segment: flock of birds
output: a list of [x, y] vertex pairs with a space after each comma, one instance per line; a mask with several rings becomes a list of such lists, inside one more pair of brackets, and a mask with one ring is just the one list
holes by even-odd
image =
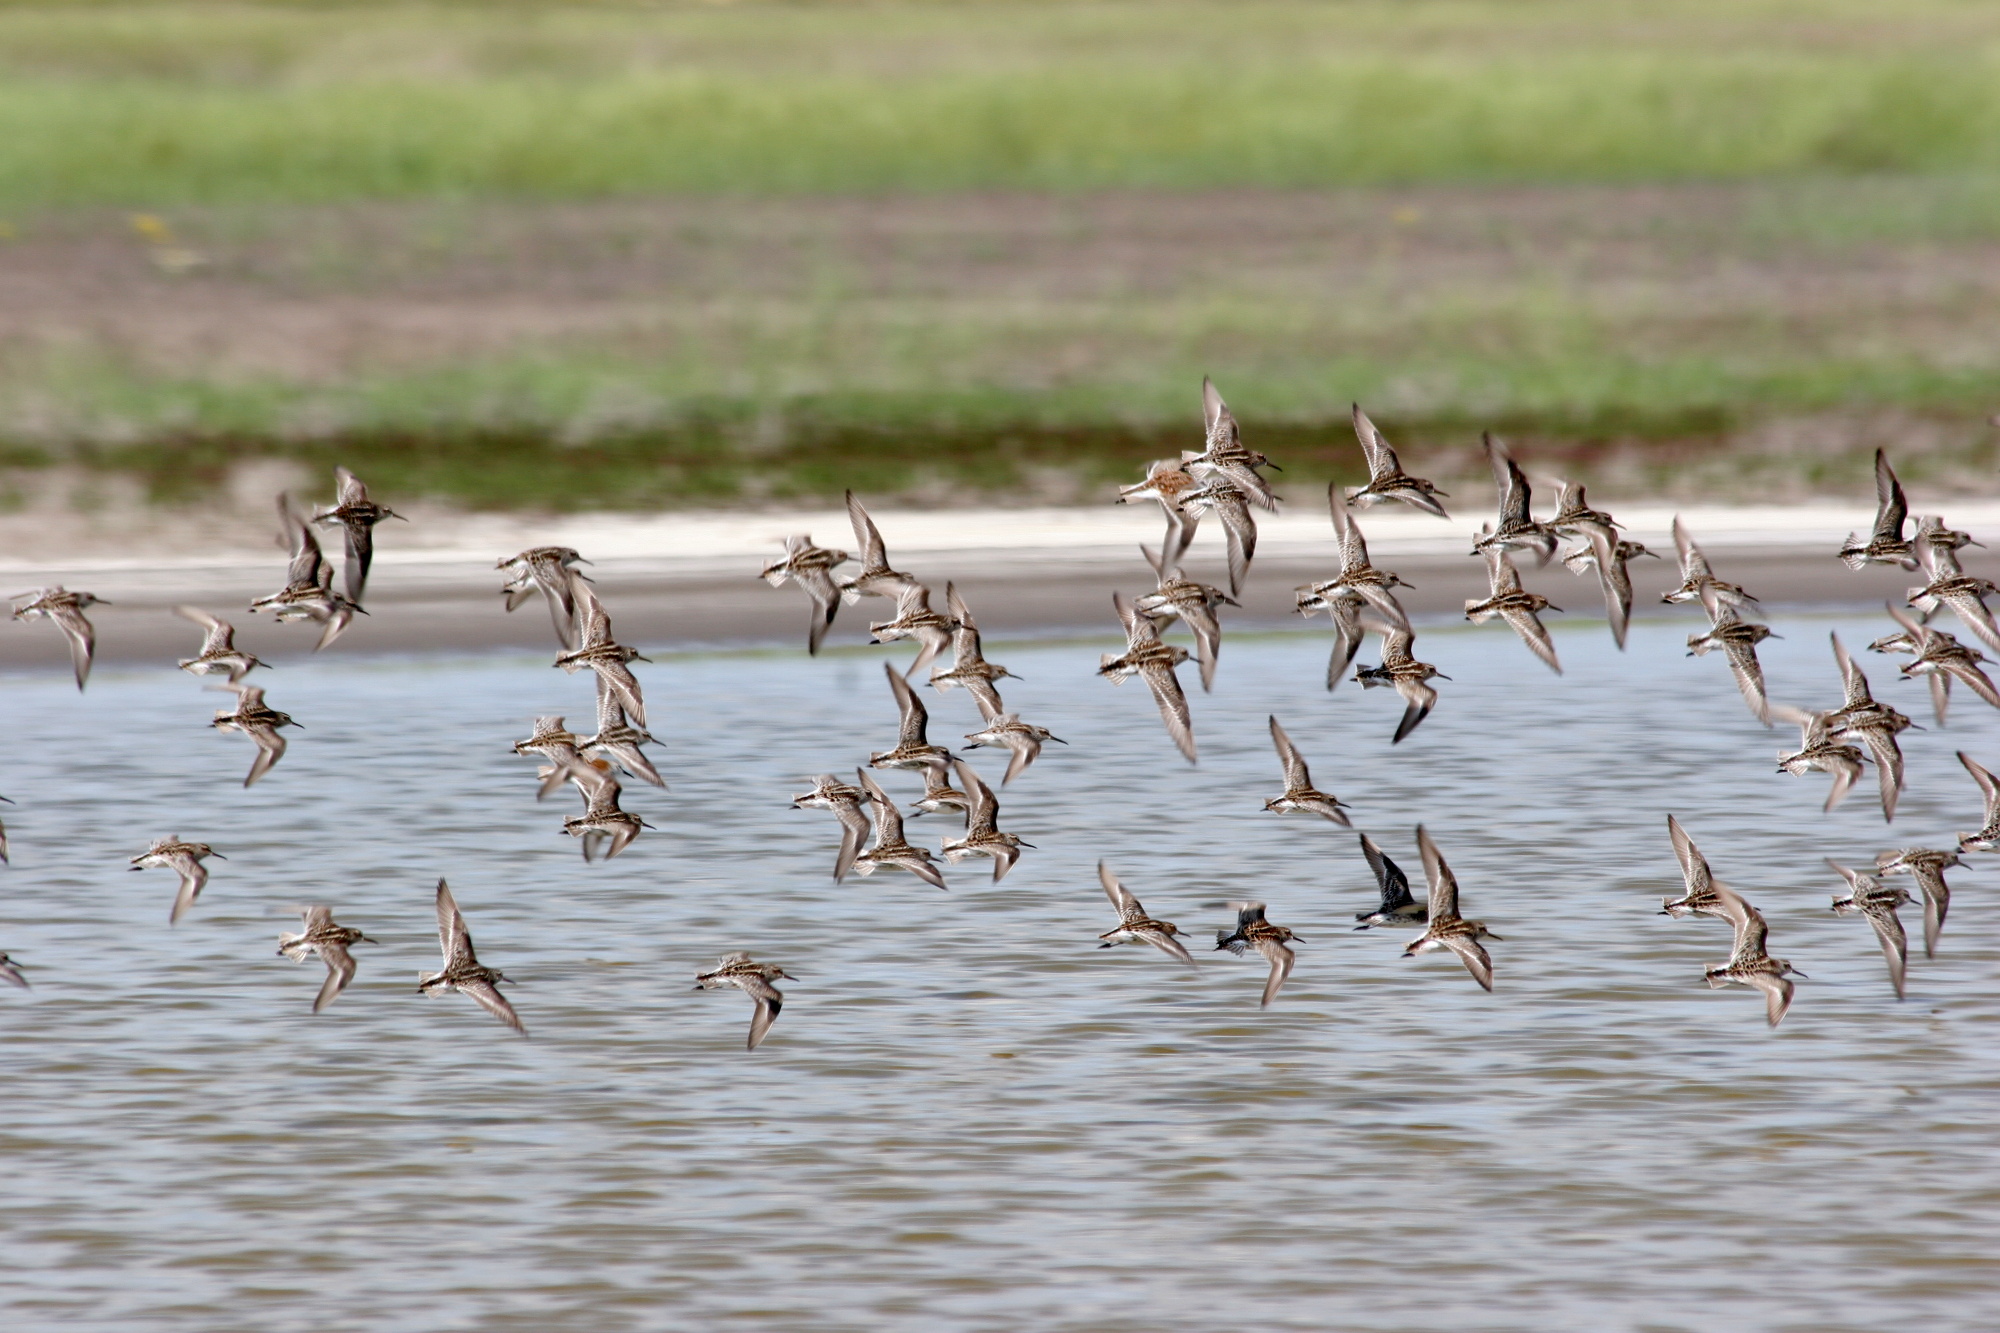
[[[1002, 788], [1025, 774], [1056, 735], [1005, 707], [999, 684], [1013, 674], [984, 657], [977, 620], [952, 582], [937, 612], [929, 586], [891, 566], [882, 533], [851, 491], [846, 502], [859, 557], [793, 535], [760, 576], [775, 587], [793, 582], [811, 598], [808, 652], [817, 653], [840, 608], [871, 597], [892, 600], [896, 614], [868, 626], [876, 644], [913, 640], [919, 653], [905, 670], [883, 665], [900, 721], [895, 744], [854, 767], [854, 782], [823, 772], [791, 805], [833, 813], [841, 829], [832, 878], [896, 868], [943, 890], [945, 869], [971, 857], [988, 857], [997, 883], [1032, 845], [999, 828], [999, 799], [969, 762], [928, 738], [929, 713], [909, 679], [928, 666], [932, 690], [964, 689], [984, 721], [965, 743], [1009, 751]], [[1176, 669], [1193, 657], [1204, 690], [1212, 689], [1222, 645], [1219, 607], [1236, 606], [1257, 548], [1256, 513], [1279, 503], [1261, 470], [1276, 465], [1242, 443], [1239, 426], [1213, 385], [1204, 380], [1205, 448], [1155, 463], [1117, 502], [1156, 501], [1167, 523], [1161, 548], [1141, 547], [1155, 580], [1150, 593], [1111, 596], [1127, 645], [1097, 668], [1114, 685], [1137, 675], [1149, 688], [1172, 743], [1191, 764], [1197, 757], [1192, 711]], [[508, 612], [539, 593], [548, 606], [564, 671], [591, 670], [596, 685], [596, 733], [577, 735], [562, 716], [541, 716], [514, 752], [539, 759], [537, 800], [572, 785], [584, 808], [562, 824], [588, 861], [618, 857], [650, 824], [622, 808], [619, 774], [665, 788], [651, 759], [637, 649], [621, 644], [576, 549], [537, 546], [498, 563]], [[1414, 657], [1416, 634], [1393, 589], [1409, 585], [1372, 563], [1354, 510], [1397, 501], [1444, 519], [1446, 493], [1408, 472], [1358, 405], [1352, 421], [1371, 473], [1365, 487], [1328, 489], [1338, 566], [1334, 576], [1295, 590], [1300, 615], [1329, 614], [1336, 633], [1325, 684], [1393, 688], [1405, 704], [1392, 744], [1408, 738], [1439, 703], [1437, 668]], [[1866, 676], [1834, 635], [1843, 698], [1836, 708], [1806, 709], [1770, 702], [1756, 650], [1771, 628], [1745, 618], [1759, 599], [1718, 576], [1677, 517], [1672, 525], [1682, 582], [1663, 601], [1700, 604], [1710, 624], [1687, 642], [1691, 657], [1721, 651], [1751, 712], [1801, 727], [1800, 748], [1779, 755], [1779, 772], [1830, 774], [1829, 812], [1873, 763], [1885, 820], [1892, 820], [1906, 779], [1898, 737], [1913, 721], [1872, 696]], [[1482, 443], [1498, 487], [1499, 515], [1476, 534], [1471, 554], [1485, 561], [1490, 595], [1464, 603], [1468, 621], [1504, 620], [1534, 656], [1560, 675], [1558, 653], [1540, 617], [1550, 600], [1523, 587], [1516, 553], [1597, 577], [1614, 641], [1623, 650], [1634, 597], [1628, 562], [1654, 553], [1624, 537], [1614, 517], [1589, 506], [1583, 486], [1564, 481], [1555, 516], [1537, 520], [1526, 473], [1490, 434]], [[1901, 674], [1927, 679], [1940, 725], [1955, 681], [2000, 709], [1982, 653], [1929, 622], [1943, 608], [1998, 655], [2000, 634], [1984, 599], [2000, 587], [1964, 573], [1957, 552], [1974, 541], [1931, 515], [1910, 522], [1902, 485], [1877, 451], [1878, 520], [1866, 538], [1851, 533], [1837, 555], [1852, 568], [1885, 563], [1923, 573], [1873, 652], [1908, 655]], [[282, 494], [277, 505], [291, 554], [285, 586], [248, 609], [320, 625], [319, 649], [335, 641], [363, 610], [376, 524], [393, 517], [347, 469], [337, 469], [334, 506], [303, 514]], [[1880, 940], [1896, 995], [1903, 996], [1909, 946], [1897, 912], [1913, 895], [1882, 880], [1908, 874], [1923, 899], [1925, 955], [1934, 956], [1951, 897], [1943, 873], [1969, 851], [2000, 852], [2000, 779], [1960, 751], [1986, 802], [1985, 826], [1948, 849], [1908, 848], [1882, 853], [1869, 873], [1828, 861], [1848, 887], [1832, 910], [1866, 918]], [[1354, 927], [1423, 927], [1403, 956], [1450, 950], [1488, 992], [1495, 978], [1486, 924], [1461, 916], [1457, 879], [1423, 826], [1414, 835], [1428, 890], [1417, 899], [1404, 872], [1366, 832], [1358, 840], [1381, 897]], [[1686, 885], [1663, 914], [1721, 918], [1735, 931], [1731, 958], [1704, 971], [1710, 987], [1739, 984], [1763, 991], [1772, 1027], [1789, 1011], [1798, 970], [1767, 952], [1768, 926], [1756, 907], [1720, 882], [1675, 816], [1667, 827]], [[284, 757], [291, 717], [265, 705], [263, 688], [242, 683], [263, 662], [234, 646], [232, 625], [200, 608], [174, 608], [204, 630], [200, 652], [178, 665], [195, 676], [222, 676], [237, 705], [215, 712], [213, 727], [247, 735], [258, 749], [243, 786], [255, 784]], [[442, 969], [419, 976], [421, 993], [461, 992], [523, 1036], [526, 1027], [499, 987], [509, 978], [479, 962], [463, 915], [443, 878], [434, 890]], [[332, 1004], [357, 973], [353, 945], [376, 942], [317, 904], [300, 906], [303, 930], [281, 934], [278, 953], [298, 963], [316, 955], [327, 969], [312, 1012]], [[1273, 1003], [1295, 966], [1295, 931], [1268, 921], [1264, 902], [1239, 901], [1234, 928], [1216, 931], [1216, 950], [1258, 952], [1270, 964], [1261, 1004]], [[94, 653], [93, 594], [52, 587], [15, 597], [14, 620], [50, 619], [68, 638], [78, 690], [86, 686]], [[762, 1043], [783, 1005], [783, 968], [734, 952], [695, 978], [695, 989], [738, 988], [755, 1002], [748, 1046]], [[1100, 944], [1147, 943], [1184, 964], [1194, 961], [1175, 923], [1154, 918], [1102, 861], [1099, 881], [1119, 920]], [[1351, 829], [1346, 803], [1315, 786], [1305, 759], [1274, 715], [1268, 723], [1286, 785], [1266, 811], [1312, 814]], [[212, 847], [172, 835], [132, 858], [132, 869], [167, 868], [180, 877], [169, 920], [178, 923], [206, 886]], [[897, 770], [920, 774], [925, 787], [906, 817], [959, 813], [964, 829], [932, 851], [907, 839], [904, 811], [873, 774]], [[1213, 513], [1224, 530], [1228, 591], [1190, 579], [1183, 565], [1201, 520]], [[314, 529], [332, 525], [345, 534], [340, 586]], [[1354, 665], [1368, 634], [1380, 637], [1380, 664]], [[21, 967], [0, 952], [0, 979], [27, 986]], [[1161, 637], [1178, 620], [1192, 637], [1192, 652]]]

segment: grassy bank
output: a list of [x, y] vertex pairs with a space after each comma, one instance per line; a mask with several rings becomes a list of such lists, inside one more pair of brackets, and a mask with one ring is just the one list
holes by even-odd
[[104, 4], [0, 7], [0, 198], [17, 207], [430, 197], [577, 198], [625, 194], [1334, 186], [1429, 181], [1635, 181], [2000, 167], [2000, 11], [1988, 4], [1914, 0], [1894, 8], [1837, 0], [1437, 3], [1415, 0], [1084, 4], [1016, 3], [455, 6]]
[[1929, 0], [1883, 9], [1857, 0], [1067, 3], [1062, 0], [688, 4], [0, 3], [0, 467], [131, 473], [158, 499], [190, 497], [247, 461], [277, 456], [365, 465], [381, 485], [488, 505], [695, 504], [828, 495], [847, 482], [912, 494], [1065, 499], [1188, 443], [1194, 386], [1210, 372], [1301, 486], [1358, 467], [1344, 416], [1361, 399], [1442, 477], [1466, 472], [1479, 428], [1501, 429], [1579, 474], [1647, 490], [1771, 484], [1794, 493], [1892, 443], [1970, 489], [1993, 489], [1990, 419], [2000, 391], [2000, 7]]

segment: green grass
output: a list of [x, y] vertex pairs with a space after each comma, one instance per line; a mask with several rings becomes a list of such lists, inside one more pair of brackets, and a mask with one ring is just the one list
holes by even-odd
[[[0, 242], [96, 230], [95, 264], [138, 247], [121, 214], [154, 211], [213, 266], [187, 278], [182, 299], [245, 309], [508, 285], [508, 249], [545, 264], [560, 227], [521, 239], [499, 224], [544, 205], [626, 200], [1228, 190], [1555, 190], [1663, 184], [1658, 240], [1632, 230], [1584, 244], [1587, 215], [1467, 225], [1404, 261], [1387, 194], [1366, 224], [1342, 215], [1340, 288], [1246, 247], [1242, 271], [1183, 253], [1185, 272], [1076, 295], [1045, 285], [1017, 300], [987, 282], [976, 246], [938, 261], [968, 285], [879, 278], [863, 241], [774, 283], [686, 295], [658, 265], [628, 291], [653, 302], [657, 328], [529, 336], [427, 356], [355, 355], [293, 373], [141, 348], [112, 304], [0, 331], [0, 468], [59, 461], [139, 473], [160, 499], [188, 495], [244, 459], [278, 454], [365, 467], [386, 493], [433, 492], [480, 505], [645, 505], [828, 495], [846, 484], [923, 492], [1048, 494], [1106, 479], [1187, 443], [1194, 384], [1212, 371], [1265, 443], [1305, 480], [1352, 472], [1346, 405], [1359, 397], [1418, 450], [1445, 450], [1439, 474], [1469, 463], [1478, 428], [1499, 428], [1586, 472], [1661, 486], [1717, 477], [1699, 460], [1779, 419], [1894, 417], [1953, 437], [1938, 466], [1983, 481], [2000, 376], [1986, 284], [1921, 281], [1939, 255], [1966, 273], [2000, 236], [2000, 4], [1967, 0], [1269, 0], [658, 4], [0, 3]], [[1782, 292], [1690, 311], [1675, 293], [1727, 261]], [[1911, 282], [1827, 283], [1887, 246]], [[1484, 267], [1453, 289], [1429, 281], [1427, 265], [1479, 250]], [[405, 233], [348, 223], [373, 205], [428, 212]], [[760, 254], [719, 244], [686, 253], [755, 277]], [[569, 279], [507, 288], [560, 307]], [[1846, 457], [1773, 462], [1806, 480]], [[637, 252], [660, 242], [640, 220], [626, 239]]]
[[[715, 395], [652, 367], [600, 358], [496, 362], [310, 390], [275, 382], [233, 385], [139, 377], [98, 368], [39, 384], [103, 418], [77, 421], [58, 444], [17, 443], [0, 455], [0, 467], [66, 462], [138, 476], [156, 501], [197, 500], [245, 461], [279, 457], [359, 469], [389, 494], [444, 496], [475, 508], [629, 508], [836, 498], [843, 488], [960, 498], [1077, 499], [1138, 475], [1145, 462], [1198, 443], [1194, 365], [1151, 382], [1038, 391], [814, 392], [764, 400]], [[1855, 469], [1877, 443], [1900, 443], [1914, 455], [1913, 420], [1949, 443], [1923, 449], [1931, 475], [1964, 477], [1994, 470], [2000, 437], [1982, 423], [2000, 379], [1991, 364], [1952, 369], [1919, 362], [1683, 356], [1639, 362], [1608, 349], [1537, 360], [1468, 356], [1388, 363], [1359, 358], [1238, 373], [1224, 382], [1254, 443], [1284, 463], [1288, 490], [1306, 496], [1330, 477], [1358, 483], [1364, 469], [1345, 419], [1347, 390], [1358, 392], [1406, 454], [1442, 480], [1484, 477], [1475, 442], [1487, 428], [1513, 439], [1539, 467], [1654, 493], [1687, 494], [1770, 484], [1795, 494]], [[1768, 420], [1878, 415], [1887, 403], [1896, 411], [1875, 430], [1752, 466], [1718, 457], [1727, 441]], [[604, 403], [625, 403], [627, 420], [605, 420]], [[1412, 384], [1429, 383], [1412, 408]]]
[[1347, 185], [1439, 181], [1618, 181], [1980, 169], [2000, 166], [2000, 6], [1913, 0], [1888, 15], [1876, 4], [1558, 2], [1210, 3], [640, 6], [28, 5], [0, 9], [0, 193], [14, 208], [425, 197], [576, 198], [671, 192], [773, 193]]

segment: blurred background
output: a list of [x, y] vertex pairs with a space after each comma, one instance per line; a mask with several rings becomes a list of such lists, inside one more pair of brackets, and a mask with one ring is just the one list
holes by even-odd
[[1353, 0], [610, 3], [85, 3], [0, 4], [0, 510], [103, 513], [240, 498], [263, 514], [274, 480], [351, 465], [383, 496], [494, 510], [818, 503], [847, 485], [927, 503], [1041, 504], [1102, 499], [1107, 481], [1199, 440], [1198, 382], [1212, 373], [1257, 446], [1284, 463], [1289, 487], [1362, 472], [1346, 412], [1360, 400], [1418, 470], [1446, 482], [1478, 473], [1477, 432], [1502, 431], [1538, 466], [1592, 479], [1607, 497], [1869, 495], [1868, 455], [1889, 445], [1907, 482], [2000, 494], [2000, 6], [1968, 0]]

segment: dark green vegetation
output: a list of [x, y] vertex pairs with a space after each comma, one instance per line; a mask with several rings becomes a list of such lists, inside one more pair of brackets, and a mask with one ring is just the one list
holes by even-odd
[[1481, 427], [1600, 483], [1682, 491], [1750, 476], [1793, 492], [1849, 483], [1853, 460], [1884, 443], [1959, 485], [1990, 490], [2000, 351], [2000, 7], [1968, 3], [1559, 3], [1070, 3], [898, 4], [0, 5], [0, 464], [54, 461], [142, 474], [155, 496], [186, 496], [243, 460], [274, 454], [368, 468], [377, 485], [491, 505], [650, 505], [826, 496], [848, 482], [945, 498], [1063, 499], [1191, 443], [1196, 386], [1212, 372], [1261, 444], [1292, 467], [1291, 490], [1357, 464], [1344, 413], [1359, 398], [1440, 478], [1465, 471]]

